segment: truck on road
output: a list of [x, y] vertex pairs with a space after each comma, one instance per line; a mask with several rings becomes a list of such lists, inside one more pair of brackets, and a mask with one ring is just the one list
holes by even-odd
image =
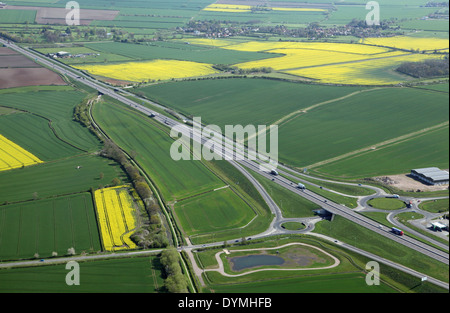
[[395, 234], [401, 236], [405, 235], [403, 234], [405, 233], [401, 230], [394, 227], [393, 227], [391, 231]]
[[272, 175], [276, 176], [280, 175], [279, 174], [274, 168], [271, 172]]
[[306, 186], [300, 183], [299, 182], [298, 187], [299, 189], [304, 190], [306, 189]]

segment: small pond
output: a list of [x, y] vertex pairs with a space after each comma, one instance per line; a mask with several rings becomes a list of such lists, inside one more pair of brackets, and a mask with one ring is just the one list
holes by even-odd
[[281, 265], [285, 263], [284, 259], [278, 256], [270, 255], [247, 255], [249, 256], [237, 257], [231, 258], [230, 261], [233, 271], [240, 271], [244, 269], [268, 265]]

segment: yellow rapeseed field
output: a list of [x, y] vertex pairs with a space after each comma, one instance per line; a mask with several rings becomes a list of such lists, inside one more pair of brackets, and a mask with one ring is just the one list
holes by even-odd
[[121, 186], [117, 187], [95, 190], [95, 200], [102, 239], [105, 250], [110, 251], [114, 251], [126, 249], [132, 249], [136, 248], [136, 244], [131, 241], [130, 237], [135, 229], [136, 225], [135, 218], [133, 213], [135, 209], [135, 202], [138, 201], [135, 192], [131, 191], [133, 195], [130, 195], [130, 188], [127, 186]]
[[379, 38], [369, 38], [363, 39], [359, 42], [363, 42], [365, 44], [381, 46], [390, 47], [399, 49], [412, 50], [429, 51], [449, 49], [449, 39], [433, 38], [420, 38], [404, 36], [395, 36], [397, 37]]
[[200, 63], [187, 61], [167, 60], [153, 60], [155, 61], [141, 62], [129, 62], [116, 64], [102, 65], [94, 65], [96, 64], [76, 66], [76, 68], [87, 71], [93, 75], [126, 81], [139, 82], [151, 80], [167, 80], [172, 79], [202, 76], [218, 73], [210, 64]]
[[[222, 48], [223, 48], [227, 46], [231, 46], [236, 45], [236, 44], [237, 43], [232, 40], [210, 39], [212, 38], [190, 38], [188, 41], [190, 44], [215, 47]], [[185, 38], [182, 40], [177, 41], [179, 42], [186, 42]]]
[[212, 4], [207, 7], [203, 9], [204, 11], [221, 12], [237, 13], [250, 12], [252, 8], [252, 6], [244, 5], [224, 4]]
[[[324, 83], [347, 84], [377, 85], [394, 84], [404, 81], [406, 77], [394, 72], [395, 67], [404, 62], [413, 62], [422, 61], [429, 58], [439, 58], [439, 55], [411, 53], [390, 48], [388, 42], [393, 38], [376, 38], [372, 39], [366, 39], [365, 43], [369, 41], [373, 44], [377, 39], [379, 44], [384, 40], [383, 45], [376, 46], [367, 44], [358, 43], [354, 44], [344, 43], [300, 42], [258, 42], [252, 41], [234, 44], [225, 40], [203, 40], [193, 41], [194, 44], [215, 46], [220, 48], [241, 51], [261, 52], [279, 54], [273, 58], [237, 64], [238, 68], [247, 69], [269, 67], [277, 71], [311, 79]], [[421, 40], [413, 41], [412, 46], [420, 45], [422, 50], [444, 46], [440, 39], [434, 44], [430, 40]], [[398, 45], [406, 48], [406, 37], [402, 37]]]
[[324, 12], [328, 10], [317, 8], [287, 8], [273, 7], [272, 10], [277, 11], [286, 11], [303, 12]]
[[339, 52], [323, 50], [303, 49], [280, 49], [270, 51], [274, 53], [287, 54], [282, 57], [238, 64], [237, 66], [240, 68], [246, 69], [266, 67], [270, 67], [277, 71], [291, 69], [331, 64], [351, 62], [377, 58], [405, 54], [401, 52], [395, 52], [373, 55]]
[[294, 75], [315, 79], [322, 83], [343, 84], [376, 85], [396, 84], [405, 80], [398, 74], [386, 74], [389, 70], [405, 62], [417, 62], [432, 58], [439, 58], [439, 56], [416, 54], [407, 54], [389, 58], [382, 58], [366, 61], [324, 66], [287, 71], [285, 72]]
[[378, 54], [391, 51], [390, 49], [382, 47], [378, 47], [361, 44], [337, 43], [313, 42], [257, 42], [251, 41], [249, 42], [227, 46], [226, 49], [243, 51], [262, 52], [262, 51], [271, 52], [278, 49], [300, 49], [317, 50], [358, 54]]
[[21, 147], [0, 134], [0, 171], [4, 171], [22, 167], [23, 166], [28, 166], [44, 162], [35, 156]]
[[[255, 6], [246, 5], [228, 4], [212, 4], [202, 10], [206, 11], [219, 12], [237, 13], [241, 13], [250, 12]], [[291, 8], [285, 7], [287, 8], [275, 7], [265, 7], [264, 9], [268, 10], [279, 11], [284, 11], [307, 12], [323, 12], [327, 10], [317, 8]]]

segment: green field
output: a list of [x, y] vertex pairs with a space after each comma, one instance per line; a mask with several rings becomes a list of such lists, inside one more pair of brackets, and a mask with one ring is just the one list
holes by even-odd
[[216, 189], [224, 186], [223, 182], [208, 170], [201, 162], [181, 161], [178, 162], [173, 160], [170, 155], [170, 150], [173, 140], [165, 130], [158, 128], [149, 118], [145, 118], [119, 106], [108, 103], [101, 103], [94, 106], [93, 114], [95, 119], [106, 133], [122, 148], [129, 152], [135, 151], [137, 161], [157, 186], [165, 200], [169, 202]]
[[441, 200], [436, 200], [424, 202], [420, 204], [420, 208], [423, 210], [434, 213], [448, 212], [449, 210], [449, 199], [439, 199]]
[[406, 204], [402, 201], [397, 199], [387, 198], [376, 198], [369, 201], [368, 204], [373, 207], [377, 209], [386, 210], [396, 210], [401, 209], [406, 207]]
[[65, 142], [60, 138], [58, 138], [50, 127], [48, 120], [42, 117], [26, 113], [19, 113], [15, 114], [4, 115], [0, 116], [0, 133], [7, 138], [36, 156], [43, 161], [51, 161], [76, 155], [85, 152]]
[[84, 262], [80, 262], [80, 286], [68, 286], [66, 283], [66, 275], [70, 272], [64, 268], [66, 263], [58, 265], [0, 270], [0, 293], [89, 293], [91, 292], [96, 293], [100, 292], [105, 293], [152, 293], [164, 291], [164, 283], [161, 265], [157, 256], [147, 257], [116, 259]]
[[[0, 204], [32, 200], [35, 198], [34, 193], [40, 199], [88, 191], [92, 188], [96, 188], [110, 184], [112, 180], [116, 177], [120, 178], [124, 183], [128, 182], [121, 169], [115, 162], [95, 156], [84, 155], [53, 162], [46, 163], [21, 169], [0, 172]], [[100, 178], [102, 172], [104, 178]], [[77, 169], [78, 165], [82, 168]]]
[[[86, 151], [97, 151], [100, 147], [100, 143], [87, 129], [77, 122], [73, 120], [73, 114], [75, 106], [83, 101], [86, 95], [80, 92], [74, 91], [46, 91], [0, 94], [0, 100], [2, 106], [24, 110], [42, 116], [51, 121], [51, 126], [59, 138], [72, 145]], [[16, 129], [16, 133], [20, 133], [19, 129]]]
[[[401, 18], [418, 19], [436, 11], [436, 8], [431, 8], [419, 7], [419, 5], [414, 5], [403, 3], [404, 4], [389, 2], [391, 3], [382, 3], [380, 0], [380, 16], [381, 20], [388, 20], [392, 18], [403, 19]], [[346, 25], [353, 19], [364, 20], [369, 11], [365, 9], [366, 1], [360, 5], [336, 5], [335, 7], [337, 10], [332, 13], [330, 17], [322, 22], [322, 24], [329, 25]], [[422, 1], [421, 5], [426, 4], [426, 1]]]
[[193, 236], [211, 232], [219, 232], [246, 226], [255, 216], [255, 213], [249, 205], [240, 198], [231, 189], [226, 188], [177, 202], [175, 206], [175, 211], [183, 229], [188, 236]]
[[[162, 84], [139, 89], [145, 96], [190, 116], [201, 117], [204, 124], [231, 125], [268, 125], [281, 120], [279, 128], [280, 160], [286, 163], [297, 166], [305, 166], [334, 157], [438, 124], [446, 121], [448, 113], [448, 95], [420, 89], [409, 89], [387, 88], [356, 94], [345, 99], [319, 106], [305, 114], [289, 115], [292, 113], [329, 100], [342, 98], [362, 89], [355, 87], [338, 87], [307, 85], [257, 79], [229, 79], [225, 80], [211, 80]], [[440, 163], [445, 162], [445, 145], [437, 149], [420, 148], [427, 154], [408, 154], [401, 158], [397, 155], [392, 165], [386, 164], [387, 168], [377, 167], [378, 172], [389, 171], [393, 168], [398, 172], [398, 167], [414, 162], [418, 158], [430, 160], [430, 154], [436, 155], [432, 158]], [[352, 162], [349, 166], [359, 166], [371, 169], [366, 163]], [[428, 146], [439, 143], [440, 139], [436, 138], [426, 142]], [[346, 171], [348, 167], [336, 166], [341, 171]], [[441, 131], [439, 136], [446, 136]], [[380, 153], [376, 150], [370, 153]]]
[[0, 261], [51, 257], [55, 251], [59, 257], [66, 255], [69, 248], [74, 248], [77, 253], [86, 252], [96, 252], [101, 250], [100, 241], [91, 193], [83, 193], [74, 195], [9, 205], [0, 206]]
[[449, 146], [442, 143], [449, 142], [449, 126], [411, 138], [376, 150], [364, 152], [348, 158], [326, 164], [315, 169], [314, 170], [322, 174], [337, 176], [357, 178], [362, 177], [369, 177], [394, 174], [409, 173], [411, 169], [427, 167], [431, 165], [442, 168], [449, 168]]
[[347, 274], [315, 275], [311, 277], [284, 278], [255, 282], [235, 284], [223, 284], [210, 286], [209, 289], [214, 290], [215, 293], [303, 293], [389, 293], [396, 292], [390, 286], [383, 284], [379, 286], [368, 286], [365, 281], [365, 275], [358, 273], [349, 273]]
[[132, 61], [134, 59], [127, 57], [123, 56], [105, 52], [100, 53], [97, 51], [84, 47], [67, 47], [61, 48], [49, 48], [35, 49], [39, 52], [45, 54], [53, 53], [54, 54], [58, 52], [62, 49], [66, 52], [68, 52], [74, 56], [81, 54], [93, 54], [80, 57], [75, 57], [59, 59], [61, 61], [66, 64], [70, 65], [92, 63], [120, 62]]
[[12, 10], [0, 10], [0, 23], [5, 24], [23, 24], [28, 23], [32, 24], [35, 22], [36, 14], [36, 10], [18, 10], [14, 9]]
[[212, 48], [190, 45], [183, 43], [173, 43], [169, 46], [163, 43], [145, 44], [133, 44], [113, 42], [111, 43], [98, 43], [86, 44], [85, 47], [105, 53], [111, 53], [138, 60], [145, 60], [168, 59], [214, 64], [235, 64], [244, 62], [276, 57], [276, 54], [259, 53], [255, 52], [236, 51]]
[[314, 232], [320, 233], [331, 237], [366, 251], [370, 252], [406, 266], [417, 271], [448, 282], [448, 266], [442, 263], [395, 242], [387, 240], [385, 238], [339, 216], [336, 216], [332, 222], [325, 220], [317, 224]]
[[262, 79], [226, 79], [222, 80], [212, 80], [192, 81], [162, 84], [137, 89], [148, 97], [164, 105], [175, 109], [187, 115], [191, 115], [202, 118], [202, 122], [221, 126], [228, 125], [269, 125], [291, 113], [328, 100], [339, 98], [363, 89], [358, 87], [333, 87], [314, 85], [308, 85]]
[[[292, 165], [299, 166], [306, 166], [364, 148], [369, 148], [375, 144], [448, 121], [448, 95], [434, 92], [415, 89], [384, 88], [364, 93], [336, 102], [331, 105], [321, 106], [305, 114], [301, 115], [280, 127], [279, 132], [280, 159]], [[446, 148], [444, 144], [440, 149], [443, 156]], [[301, 140], [296, 140], [296, 134], [301, 134]], [[411, 157], [408, 153], [405, 158]]]

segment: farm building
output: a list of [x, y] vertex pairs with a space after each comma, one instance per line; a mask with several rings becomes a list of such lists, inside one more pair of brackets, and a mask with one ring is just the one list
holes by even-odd
[[440, 169], [435, 167], [430, 167], [432, 168], [414, 169], [410, 172], [412, 176], [428, 184], [433, 185], [442, 185], [449, 184], [449, 173]]
[[69, 52], [61, 51], [57, 53], [56, 56], [62, 58], [66, 58], [71, 56], [71, 54]]

